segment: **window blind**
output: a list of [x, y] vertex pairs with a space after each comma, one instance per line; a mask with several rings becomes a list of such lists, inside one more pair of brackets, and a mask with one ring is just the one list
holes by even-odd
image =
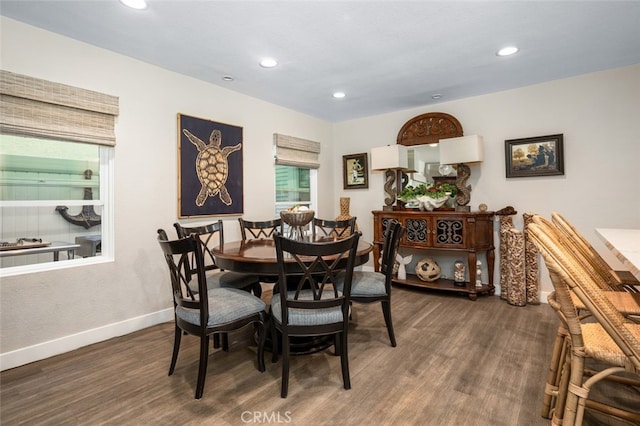
[[111, 146], [115, 146], [115, 118], [120, 110], [118, 97], [10, 72], [0, 69], [0, 133], [98, 144]]
[[319, 168], [320, 143], [303, 139], [275, 133], [274, 136], [274, 142], [276, 150], [276, 165], [283, 165], [315, 169]]

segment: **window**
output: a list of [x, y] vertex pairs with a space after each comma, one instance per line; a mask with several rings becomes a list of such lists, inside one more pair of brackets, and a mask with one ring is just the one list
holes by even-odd
[[[49, 263], [56, 259], [61, 262], [103, 255], [103, 232], [109, 227], [102, 224], [110, 220], [109, 210], [104, 208], [108, 195], [113, 148], [90, 144], [29, 138], [1, 134], [0, 139], [0, 214], [2, 218], [0, 229], [0, 267], [3, 275], [14, 273], [35, 271], [29, 265]], [[24, 251], [21, 247], [40, 247], [44, 249]], [[20, 244], [17, 249], [13, 244]]]
[[60, 268], [72, 265], [106, 261], [113, 259], [113, 164], [115, 140], [114, 124], [118, 111], [118, 99], [112, 96], [0, 70], [0, 218], [0, 276], [6, 276]]
[[275, 212], [276, 217], [280, 217], [280, 211], [285, 210], [296, 205], [306, 206], [313, 210], [316, 204], [317, 198], [316, 194], [317, 182], [317, 170], [301, 167], [276, 165], [275, 168], [276, 193]]

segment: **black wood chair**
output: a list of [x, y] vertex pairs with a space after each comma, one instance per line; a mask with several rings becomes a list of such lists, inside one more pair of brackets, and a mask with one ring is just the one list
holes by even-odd
[[[283, 223], [282, 219], [276, 219], [261, 221], [248, 221], [238, 217], [242, 238], [244, 241], [258, 239], [272, 239], [275, 233], [283, 234]], [[258, 277], [259, 281], [266, 283], [273, 284], [277, 282], [277, 277], [262, 275]]]
[[[281, 397], [286, 398], [288, 390], [290, 347], [290, 338], [298, 336], [322, 336], [333, 335], [336, 353], [340, 354], [344, 389], [350, 389], [347, 342], [347, 335], [349, 316], [349, 295], [358, 242], [361, 233], [357, 232], [345, 239], [335, 241], [314, 243], [288, 239], [278, 234], [274, 235], [279, 271], [279, 282], [286, 283], [271, 299], [271, 324], [272, 341], [277, 342], [276, 332], [280, 331], [282, 335], [282, 370]], [[344, 270], [343, 291], [338, 291], [333, 284], [336, 275], [340, 270]], [[273, 362], [277, 362], [278, 350], [273, 349]]]
[[[174, 372], [183, 333], [198, 336], [200, 340], [200, 354], [195, 399], [202, 398], [206, 375], [210, 336], [233, 331], [251, 324], [256, 325], [258, 336], [257, 367], [259, 371], [264, 372], [264, 346], [266, 335], [266, 323], [268, 319], [265, 303], [260, 299], [245, 291], [234, 288], [208, 288], [202, 246], [196, 233], [177, 240], [168, 241], [166, 231], [158, 229], [158, 240], [169, 269], [173, 296], [175, 322], [174, 345], [169, 374]], [[189, 287], [197, 287], [197, 294], [187, 291]]]
[[263, 221], [247, 221], [242, 218], [238, 218], [240, 226], [242, 238], [243, 240], [262, 239], [271, 239], [276, 232], [283, 234], [283, 223], [281, 219], [275, 219]]
[[[391, 222], [387, 228], [381, 254], [381, 261], [380, 272], [359, 271], [355, 271], [353, 275], [350, 294], [350, 302], [367, 303], [381, 302], [384, 317], [390, 341], [392, 347], [396, 347], [396, 341], [393, 327], [391, 311], [391, 284], [393, 276], [393, 268], [400, 241], [405, 229], [397, 222]], [[340, 275], [337, 287], [342, 289], [342, 278]]]
[[314, 242], [318, 239], [340, 239], [348, 237], [355, 232], [356, 217], [353, 217], [345, 220], [330, 220], [314, 218], [312, 222], [312, 235]]
[[[241, 289], [253, 292], [255, 296], [261, 297], [262, 291], [259, 278], [257, 275], [228, 271], [224, 271], [217, 266], [212, 250], [214, 246], [224, 243], [224, 229], [222, 220], [217, 221], [203, 226], [186, 227], [176, 222], [174, 226], [180, 239], [194, 233], [197, 234], [201, 242], [204, 255], [205, 265], [205, 270], [208, 272], [207, 277], [209, 288], [224, 287]], [[192, 261], [192, 270], [194, 266]]]

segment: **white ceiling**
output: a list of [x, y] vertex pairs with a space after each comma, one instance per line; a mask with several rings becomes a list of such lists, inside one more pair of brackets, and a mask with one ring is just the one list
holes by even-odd
[[[144, 11], [129, 10], [116, 0], [50, 1], [10, 1], [0, 0], [0, 14], [17, 20], [276, 104], [333, 122], [341, 121], [504, 90], [596, 71], [640, 63], [640, 1], [591, 1], [308, 1], [192, 1], [148, 0], [150, 6]], [[264, 55], [277, 58], [281, 64], [275, 69], [262, 69], [257, 63]], [[497, 57], [495, 51], [507, 45], [517, 45], [521, 51], [510, 57]], [[332, 97], [333, 91], [346, 91], [347, 98], [337, 100]], [[235, 77], [231, 83], [221, 80], [226, 75]], [[441, 100], [432, 100], [434, 94], [442, 95]]]

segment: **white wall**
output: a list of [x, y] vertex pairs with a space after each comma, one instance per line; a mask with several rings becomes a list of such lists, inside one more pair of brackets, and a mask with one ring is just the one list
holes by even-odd
[[[592, 232], [595, 227], [640, 227], [640, 193], [637, 189], [640, 124], [640, 65], [508, 91], [340, 123], [335, 125], [121, 56], [1, 17], [0, 24], [2, 69], [119, 96], [121, 112], [117, 121], [115, 227], [116, 232], [115, 263], [5, 278], [0, 285], [0, 368], [8, 368], [171, 319], [169, 282], [155, 238], [157, 227], [170, 228], [177, 216], [177, 112], [244, 127], [245, 216], [249, 218], [271, 217], [273, 202], [272, 134], [276, 132], [322, 142], [318, 216], [331, 217], [338, 213], [338, 197], [351, 197], [351, 214], [355, 215], [367, 241], [373, 237], [371, 211], [383, 205], [382, 174], [370, 171], [369, 190], [342, 190], [342, 155], [369, 152], [370, 148], [395, 143], [398, 131], [408, 119], [431, 110], [453, 114], [462, 124], [466, 134], [482, 134], [485, 141], [485, 162], [472, 168], [472, 208], [484, 201], [492, 210], [512, 205], [520, 212], [537, 212], [548, 216], [554, 209], [564, 214], [606, 255], [607, 251]], [[565, 173], [564, 177], [505, 179], [504, 139], [563, 133], [565, 137]], [[224, 232], [229, 240], [239, 237], [235, 217], [229, 218]], [[551, 288], [542, 273], [544, 292]], [[519, 214], [515, 224], [522, 226]]]
[[[177, 220], [177, 113], [183, 113], [243, 127], [244, 183], [245, 218], [272, 219], [274, 202], [273, 133], [280, 133], [321, 142], [321, 166], [319, 173], [319, 214], [335, 216], [333, 182], [332, 124], [209, 84], [4, 18], [0, 19], [1, 61], [4, 70], [119, 96], [120, 112], [116, 126], [117, 145], [115, 149], [115, 263], [3, 278], [0, 289], [0, 337], [3, 369], [137, 329], [158, 322], [172, 319], [170, 286], [165, 264], [156, 241], [156, 229], [163, 228], [173, 234], [172, 224]], [[240, 238], [236, 216], [225, 221], [225, 237], [231, 240]], [[191, 223], [204, 223], [207, 219], [187, 221]]]
[[[638, 171], [640, 155], [640, 66], [633, 66], [496, 93], [340, 123], [334, 126], [335, 158], [347, 154], [370, 152], [370, 148], [395, 143], [399, 129], [412, 117], [428, 112], [443, 112], [453, 115], [461, 122], [465, 134], [478, 134], [484, 137], [484, 163], [471, 166], [472, 195], [470, 204], [473, 210], [481, 203], [486, 203], [492, 211], [511, 205], [518, 211], [513, 223], [522, 230], [522, 213], [533, 212], [549, 217], [551, 212], [558, 211], [572, 222], [612, 265], [622, 267], [595, 234], [594, 229], [599, 227], [640, 228], [640, 180]], [[565, 174], [561, 176], [506, 179], [505, 174], [504, 140], [548, 135], [564, 133]], [[366, 239], [372, 239], [372, 209], [380, 209], [383, 204], [383, 177], [381, 172], [371, 172], [369, 190], [337, 191], [336, 196], [351, 196], [352, 215], [356, 216]], [[545, 269], [541, 273], [541, 300], [546, 302], [546, 295], [552, 288]], [[499, 268], [496, 264], [494, 282], [499, 284]], [[498, 248], [497, 222], [495, 240]]]

